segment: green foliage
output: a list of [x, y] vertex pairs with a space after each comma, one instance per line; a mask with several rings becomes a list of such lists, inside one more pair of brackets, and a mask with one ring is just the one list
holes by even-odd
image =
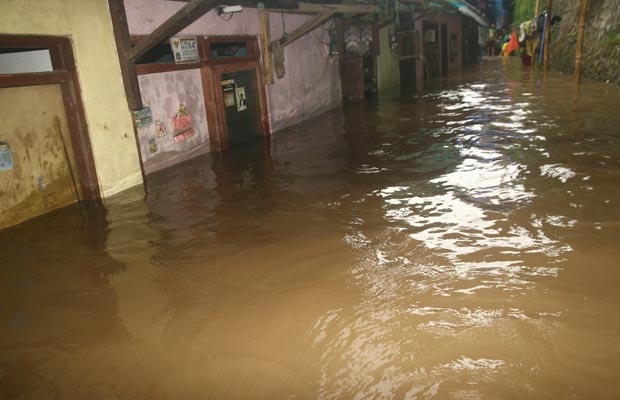
[[606, 35], [601, 39], [601, 43], [606, 44], [604, 45], [616, 46], [620, 45], [620, 33], [610, 33]]
[[[533, 19], [535, 16], [535, 12], [536, 0], [514, 0], [513, 25], [518, 25], [525, 21]], [[542, 3], [541, 8], [542, 10]]]

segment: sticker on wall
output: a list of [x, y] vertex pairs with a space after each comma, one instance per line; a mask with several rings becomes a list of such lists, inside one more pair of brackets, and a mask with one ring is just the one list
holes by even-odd
[[192, 127], [192, 118], [184, 104], [180, 104], [179, 109], [175, 117], [171, 118], [172, 123], [173, 127], [173, 138], [176, 143], [180, 142], [193, 135], [194, 131]]
[[237, 87], [236, 89], [237, 107], [237, 111], [243, 111], [247, 109], [245, 89], [245, 87]]
[[11, 151], [8, 143], [4, 142], [0, 142], [0, 171], [4, 171], [13, 169], [13, 159]]
[[159, 120], [158, 119], [155, 123], [156, 131], [156, 137], [159, 138], [166, 136], [167, 136], [167, 130], [164, 124]]
[[149, 150], [151, 154], [156, 153], [158, 150], [158, 146], [156, 138], [150, 138], [148, 142], [149, 146]]
[[146, 107], [142, 109], [137, 111], [134, 111], [134, 118], [136, 126], [139, 128], [146, 126], [147, 126], [153, 123], [153, 119], [152, 114], [150, 107]]
[[225, 107], [233, 107], [236, 105], [235, 92], [235, 82], [233, 78], [228, 80], [222, 80], [221, 82], [223, 93], [224, 103]]

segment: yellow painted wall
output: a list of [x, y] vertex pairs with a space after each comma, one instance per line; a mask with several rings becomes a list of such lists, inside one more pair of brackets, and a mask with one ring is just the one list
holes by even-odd
[[72, 38], [74, 51], [97, 172], [99, 179], [102, 195], [106, 197], [142, 182], [142, 178], [138, 154], [131, 117], [125, 97], [107, 0], [28, 0], [10, 1], [0, 0], [0, 31], [4, 34], [27, 34], [68, 36]]
[[[13, 169], [0, 171], [0, 229], [16, 224], [22, 221], [67, 205], [76, 201], [75, 191], [72, 182], [68, 162], [71, 162], [71, 167], [75, 172], [75, 164], [59, 85], [35, 86], [0, 89], [0, 142], [8, 143], [13, 158]], [[70, 157], [67, 158], [63, 149], [63, 139]]]
[[398, 53], [391, 51], [390, 47], [389, 36], [389, 32], [395, 32], [395, 24], [391, 24], [379, 30], [380, 49], [380, 53], [377, 57], [378, 69], [377, 73], [378, 77], [378, 87], [380, 90], [390, 88], [398, 87], [400, 83], [399, 60]]

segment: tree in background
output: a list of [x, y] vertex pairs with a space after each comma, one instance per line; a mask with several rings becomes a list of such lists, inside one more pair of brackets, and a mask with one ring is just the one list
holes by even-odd
[[513, 25], [518, 25], [522, 22], [533, 19], [535, 16], [535, 12], [536, 0], [512, 0], [513, 5], [512, 10], [513, 8]]

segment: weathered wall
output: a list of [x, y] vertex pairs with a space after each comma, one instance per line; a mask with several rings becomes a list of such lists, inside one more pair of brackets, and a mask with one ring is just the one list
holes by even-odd
[[[620, 0], [589, 0], [586, 29], [584, 42], [582, 66], [583, 77], [603, 81], [609, 81], [620, 85]], [[552, 66], [566, 73], [574, 73], [575, 55], [575, 48], [580, 8], [580, 1], [568, 0], [556, 0], [554, 4], [553, 13], [562, 17], [562, 21], [557, 27], [551, 45], [550, 61]]]
[[395, 24], [393, 23], [379, 30], [380, 53], [377, 57], [377, 63], [378, 69], [377, 73], [378, 79], [378, 89], [380, 90], [397, 87], [399, 86], [400, 82], [399, 60], [398, 53], [390, 50], [389, 36], [390, 32], [395, 32]]
[[[438, 72], [442, 62], [442, 40], [447, 47], [447, 57], [448, 55], [447, 65], [449, 71], [458, 71], [462, 69], [463, 65], [463, 29], [462, 16], [458, 14], [451, 15], [447, 14], [432, 14], [422, 19], [422, 21], [437, 24], [433, 29], [436, 30], [436, 43], [427, 43], [424, 40], [425, 52], [425, 56], [429, 61], [429, 71], [431, 75]], [[441, 30], [442, 24], [445, 24], [447, 28], [447, 37], [441, 37]], [[456, 36], [455, 46], [451, 48], [451, 44], [450, 39], [452, 35]]]
[[[277, 131], [306, 119], [308, 119], [339, 106], [342, 102], [341, 85], [338, 59], [329, 57], [329, 36], [327, 32], [329, 23], [316, 29], [284, 48], [286, 75], [281, 79], [276, 79], [276, 83], [268, 87], [268, 100], [272, 131]], [[272, 39], [280, 38], [283, 32], [280, 14], [270, 14]], [[288, 15], [285, 20], [286, 31], [290, 32], [305, 22], [310, 17], [295, 15]]]
[[75, 166], [62, 99], [61, 89], [57, 84], [40, 86], [9, 88], [0, 89], [0, 142], [8, 142], [12, 154], [13, 169], [0, 171], [0, 229], [17, 224], [22, 221], [70, 204], [76, 200], [68, 164], [63, 148], [63, 137], [74, 172]]
[[[199, 70], [180, 71], [151, 74], [139, 76], [143, 105], [150, 106], [153, 117], [153, 124], [138, 128], [140, 147], [145, 174], [156, 171], [209, 151], [209, 140], [203, 89]], [[170, 120], [176, 115], [182, 103], [192, 117], [194, 135], [180, 142], [176, 143], [173, 138], [173, 133]], [[149, 141], [156, 143], [156, 148], [151, 147]], [[160, 125], [166, 131], [161, 131]]]
[[[448, 36], [447, 38], [448, 42], [449, 70], [461, 71], [463, 67], [463, 27], [463, 17], [460, 13], [455, 15], [448, 15], [447, 21], [448, 23]], [[452, 34], [457, 38], [453, 43], [451, 39]]]
[[124, 92], [107, 0], [45, 0], [22, 0], [18, 1], [2, 1], [0, 16], [0, 26], [4, 34], [30, 34], [68, 36], [72, 38], [78, 72], [98, 177], [103, 196], [108, 196], [142, 182], [138, 155], [131, 118]]
[[[286, 75], [267, 88], [268, 104], [272, 133], [308, 118], [312, 117], [337, 106], [341, 103], [340, 82], [337, 59], [330, 59], [327, 44], [328, 38], [324, 28], [320, 27], [285, 48], [285, 61]], [[243, 12], [234, 14], [231, 20], [227, 21], [219, 17], [215, 11], [211, 11], [180, 32], [180, 34], [195, 35], [258, 35], [258, 17], [256, 9], [244, 8]], [[183, 2], [142, 0], [125, 0], [125, 4], [130, 34], [148, 34], [183, 6]], [[282, 14], [270, 13], [272, 39], [279, 38], [282, 34]], [[307, 16], [285, 14], [286, 31], [290, 32], [307, 20]]]

